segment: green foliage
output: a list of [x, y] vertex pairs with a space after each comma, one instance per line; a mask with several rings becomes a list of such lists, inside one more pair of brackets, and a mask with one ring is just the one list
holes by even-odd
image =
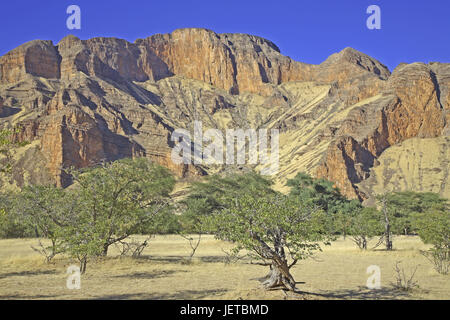
[[370, 239], [376, 236], [382, 235], [384, 230], [383, 224], [381, 220], [381, 213], [375, 208], [365, 207], [367, 208], [361, 208], [357, 211], [355, 211], [351, 218], [351, 222], [349, 230], [349, 234], [351, 235], [353, 241], [357, 244], [359, 248], [365, 250]]
[[0, 194], [0, 239], [9, 238], [23, 238], [36, 236], [33, 228], [25, 223], [17, 213], [14, 209], [14, 200], [13, 195]]
[[181, 203], [183, 209], [183, 213], [180, 218], [180, 222], [185, 233], [200, 233], [204, 231], [201, 225], [201, 217], [212, 214], [215, 210], [220, 210], [229, 206], [232, 200], [244, 194], [257, 194], [262, 197], [268, 195], [275, 194], [271, 188], [272, 182], [269, 180], [254, 172], [249, 172], [243, 173], [229, 174], [224, 176], [216, 175], [206, 177], [205, 181], [193, 183], [190, 189], [188, 197]]
[[75, 183], [67, 189], [62, 189], [51, 186], [40, 186], [26, 187], [15, 197], [14, 206], [14, 211], [24, 224], [34, 228], [39, 236], [51, 239], [51, 246], [42, 246], [37, 250], [45, 255], [48, 261], [57, 254], [63, 252], [79, 260], [84, 271], [89, 258], [107, 254], [108, 248], [113, 244], [123, 240], [133, 234], [144, 233], [168, 232], [179, 227], [177, 219], [172, 213], [168, 200], [176, 180], [168, 170], [145, 159], [141, 158], [136, 160], [126, 159], [83, 170], [69, 170]]
[[176, 234], [182, 232], [182, 225], [180, 222], [180, 217], [173, 212], [173, 208], [167, 205], [163, 208], [155, 215], [150, 223], [146, 225], [142, 228], [136, 233], [143, 234], [151, 235], [158, 234]]
[[418, 216], [415, 222], [415, 227], [419, 236], [425, 242], [423, 243], [431, 244], [438, 247], [445, 247], [450, 248], [450, 211], [448, 210], [431, 209], [425, 212], [424, 212]]
[[109, 246], [128, 237], [132, 234], [145, 232], [151, 230], [156, 214], [167, 212], [169, 195], [175, 185], [175, 180], [170, 172], [165, 168], [142, 158], [134, 160], [127, 159], [105, 164], [101, 166], [80, 171], [70, 171], [74, 179], [75, 185], [72, 191], [78, 202], [77, 209], [71, 216], [72, 221], [68, 223], [69, 227], [65, 232], [65, 239], [69, 246], [69, 250], [75, 255], [80, 256], [79, 251], [85, 252], [89, 255], [97, 255], [100, 251], [106, 256]]
[[271, 253], [283, 251], [289, 252], [291, 257], [294, 261], [307, 258], [315, 251], [320, 249], [319, 240], [328, 243], [329, 238], [324, 227], [326, 223], [326, 218], [324, 212], [303, 204], [297, 199], [280, 194], [268, 195], [264, 197], [257, 195], [243, 194], [229, 202], [225, 208], [204, 218], [209, 230], [219, 239], [235, 243], [239, 249], [245, 249], [251, 251], [253, 257], [260, 259], [272, 259]]
[[[413, 226], [415, 217], [431, 209], [442, 210], [449, 209], [447, 200], [440, 197], [439, 194], [429, 192], [427, 193], [421, 193], [408, 191], [406, 192], [393, 192], [385, 195], [386, 199], [387, 210], [392, 227], [392, 231], [397, 234], [410, 234], [415, 232]], [[382, 196], [377, 196], [378, 200], [381, 201]]]
[[69, 220], [73, 213], [77, 210], [78, 202], [76, 198], [69, 192], [54, 186], [30, 186], [24, 188], [15, 198], [15, 202], [14, 206], [16, 213], [26, 225], [35, 230], [36, 236], [46, 238], [50, 240], [51, 246], [46, 246], [41, 243], [41, 249], [35, 249], [45, 255], [48, 262], [59, 253], [64, 252], [64, 245], [62, 239]]
[[305, 204], [309, 205], [318, 206], [326, 212], [334, 214], [339, 212], [346, 213], [353, 211], [355, 208], [360, 207], [359, 202], [355, 200], [351, 201], [345, 198], [340, 192], [338, 188], [334, 187], [334, 183], [323, 179], [316, 179], [305, 173], [298, 173], [294, 178], [287, 181], [287, 186], [291, 187], [290, 195], [296, 197]]
[[333, 220], [333, 225], [335, 233], [343, 235], [345, 239], [348, 234], [349, 234], [352, 223], [352, 215], [347, 212], [343, 211], [339, 211], [334, 215]]
[[353, 214], [363, 208], [358, 200], [349, 200], [340, 193], [339, 189], [335, 187], [333, 183], [324, 179], [316, 179], [305, 173], [298, 173], [294, 178], [287, 181], [287, 186], [291, 187], [290, 196], [294, 197], [304, 204], [320, 208], [324, 211], [328, 213], [329, 220], [327, 220], [329, 230], [335, 233], [344, 235], [344, 237], [348, 234]]
[[415, 227], [420, 237], [424, 243], [431, 244], [434, 246], [429, 251], [423, 254], [434, 264], [436, 270], [440, 273], [447, 274], [450, 267], [450, 210], [441, 210], [434, 208], [418, 215], [415, 221]]
[[188, 197], [184, 202], [187, 206], [187, 210], [194, 211], [198, 215], [207, 215], [218, 209], [222, 208], [228, 204], [230, 199], [233, 199], [245, 193], [259, 194], [262, 196], [266, 194], [274, 194], [271, 188], [272, 182], [269, 180], [254, 172], [230, 174], [223, 176], [217, 175], [207, 176], [203, 182], [196, 182], [192, 184]]
[[37, 236], [49, 238], [53, 238], [58, 228], [62, 226], [62, 222], [66, 216], [70, 216], [72, 211], [76, 210], [76, 202], [72, 201], [67, 192], [54, 186], [30, 186], [24, 188], [15, 198], [14, 208], [18, 215], [22, 216], [22, 220], [28, 225], [35, 228]]
[[358, 200], [345, 200], [340, 202], [338, 207], [333, 209], [330, 217], [333, 221], [333, 232], [339, 234], [343, 235], [345, 239], [347, 234], [349, 234], [352, 223], [352, 220], [355, 215], [356, 214], [360, 213], [363, 208]]

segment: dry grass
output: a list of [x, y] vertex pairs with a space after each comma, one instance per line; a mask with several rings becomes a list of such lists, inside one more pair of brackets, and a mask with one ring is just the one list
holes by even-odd
[[[70, 290], [66, 288], [66, 268], [74, 262], [60, 257], [49, 265], [29, 247], [37, 244], [37, 239], [23, 240], [0, 240], [0, 299], [7, 299], [450, 299], [450, 277], [437, 274], [431, 265], [418, 251], [426, 248], [417, 237], [399, 237], [394, 239], [395, 252], [386, 252], [382, 250], [362, 252], [357, 249], [349, 239], [337, 241], [316, 256], [316, 259], [303, 261], [293, 268], [293, 275], [298, 282], [298, 287], [303, 293], [286, 295], [281, 291], [266, 292], [260, 288], [257, 278], [264, 276], [267, 272], [265, 267], [249, 264], [245, 259], [229, 265], [224, 264], [225, 255], [221, 249], [231, 248], [229, 244], [205, 236], [192, 263], [186, 263], [186, 259], [189, 254], [189, 246], [187, 241], [177, 236], [159, 236], [151, 240], [141, 259], [119, 258], [116, 250], [112, 250], [108, 258], [88, 264], [87, 274], [82, 277], [81, 290]], [[395, 281], [395, 265], [397, 261], [402, 261], [401, 265], [408, 273], [418, 266], [415, 278], [420, 287], [408, 293], [395, 290], [391, 284]], [[368, 276], [365, 271], [369, 265], [380, 265], [382, 289], [378, 290], [370, 290], [365, 287]]]

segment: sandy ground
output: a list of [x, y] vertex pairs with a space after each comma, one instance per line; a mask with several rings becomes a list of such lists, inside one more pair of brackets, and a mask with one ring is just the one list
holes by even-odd
[[[268, 271], [267, 267], [250, 264], [248, 260], [243, 259], [231, 264], [224, 263], [226, 254], [222, 251], [230, 248], [230, 244], [215, 240], [211, 236], [204, 237], [196, 255], [191, 263], [185, 262], [190, 250], [188, 242], [179, 236], [158, 236], [150, 241], [150, 246], [144, 251], [142, 259], [119, 258], [114, 248], [107, 258], [88, 264], [87, 273], [81, 277], [81, 290], [70, 290], [66, 288], [67, 268], [75, 262], [62, 257], [56, 259], [50, 264], [44, 263], [43, 258], [31, 249], [31, 245], [37, 245], [38, 239], [16, 240], [0, 240], [0, 299], [450, 299], [450, 276], [441, 275], [436, 272], [430, 262], [419, 253], [428, 248], [416, 237], [395, 237], [394, 242], [395, 251], [389, 252], [381, 250], [362, 252], [348, 239], [339, 239], [316, 255], [315, 259], [301, 261], [292, 270], [298, 289], [303, 293], [287, 294], [280, 290], [267, 292], [261, 288], [257, 279], [265, 275]], [[399, 260], [407, 276], [417, 269], [414, 279], [420, 286], [409, 293], [393, 289], [392, 283], [396, 280], [395, 264]], [[366, 286], [366, 281], [370, 275], [365, 272], [370, 265], [379, 265], [381, 272], [381, 289], [369, 290]]]

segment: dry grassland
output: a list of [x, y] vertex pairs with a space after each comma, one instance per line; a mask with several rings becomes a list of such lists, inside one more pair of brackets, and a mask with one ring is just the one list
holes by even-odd
[[[81, 290], [70, 290], [66, 288], [67, 267], [75, 262], [62, 257], [57, 259], [51, 264], [44, 263], [43, 258], [31, 249], [31, 245], [37, 245], [37, 239], [0, 240], [0, 299], [450, 299], [450, 276], [439, 275], [433, 268], [430, 262], [421, 255], [419, 250], [428, 249], [417, 237], [395, 237], [394, 242], [395, 251], [389, 252], [381, 250], [362, 252], [348, 238], [335, 241], [332, 245], [327, 247], [313, 259], [303, 261], [293, 268], [293, 274], [298, 283], [297, 287], [303, 293], [287, 294], [280, 290], [267, 292], [262, 290], [257, 279], [267, 274], [267, 267], [250, 264], [248, 260], [243, 259], [231, 264], [224, 264], [226, 254], [222, 251], [229, 249], [230, 245], [208, 236], [204, 238], [192, 263], [186, 263], [190, 248], [187, 241], [177, 236], [157, 236], [151, 240], [150, 245], [139, 259], [119, 257], [116, 249], [112, 250], [107, 258], [88, 264], [87, 273], [81, 277]], [[395, 263], [401, 260], [401, 265], [408, 276], [417, 266], [417, 271], [414, 278], [418, 283], [419, 287], [408, 293], [393, 289], [391, 282], [395, 282]], [[366, 286], [368, 275], [366, 271], [369, 265], [378, 265], [381, 269], [381, 290], [369, 290]]]

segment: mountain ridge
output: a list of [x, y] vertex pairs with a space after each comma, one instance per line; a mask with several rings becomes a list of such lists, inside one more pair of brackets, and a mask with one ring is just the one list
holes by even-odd
[[[217, 172], [224, 168], [173, 164], [170, 159], [170, 133], [177, 128], [192, 129], [193, 119], [201, 120], [205, 127], [223, 129], [235, 127], [244, 128], [275, 128], [280, 130], [280, 174], [275, 178], [279, 187], [299, 170], [332, 180], [349, 197], [366, 200], [373, 196], [371, 189], [358, 187], [369, 178], [378, 159], [385, 150], [411, 138], [436, 138], [449, 135], [450, 83], [450, 64], [440, 63], [399, 65], [392, 73], [379, 61], [351, 48], [346, 48], [317, 65], [305, 64], [284, 56], [273, 42], [260, 37], [242, 34], [219, 34], [207, 29], [176, 29], [172, 34], [157, 34], [131, 43], [122, 39], [101, 37], [83, 40], [71, 35], [64, 37], [55, 46], [51, 41], [35, 40], [15, 48], [0, 58], [0, 127], [18, 126], [23, 129], [14, 139], [32, 141], [33, 151], [28, 150], [16, 161], [28, 164], [15, 174], [13, 185], [19, 186], [26, 183], [50, 182], [63, 186], [69, 183], [61, 170], [64, 166], [84, 167], [101, 161], [136, 156], [147, 156], [168, 167], [181, 177]], [[22, 158], [33, 153], [39, 168], [31, 168], [30, 161]], [[445, 186], [441, 193], [448, 194]]]

